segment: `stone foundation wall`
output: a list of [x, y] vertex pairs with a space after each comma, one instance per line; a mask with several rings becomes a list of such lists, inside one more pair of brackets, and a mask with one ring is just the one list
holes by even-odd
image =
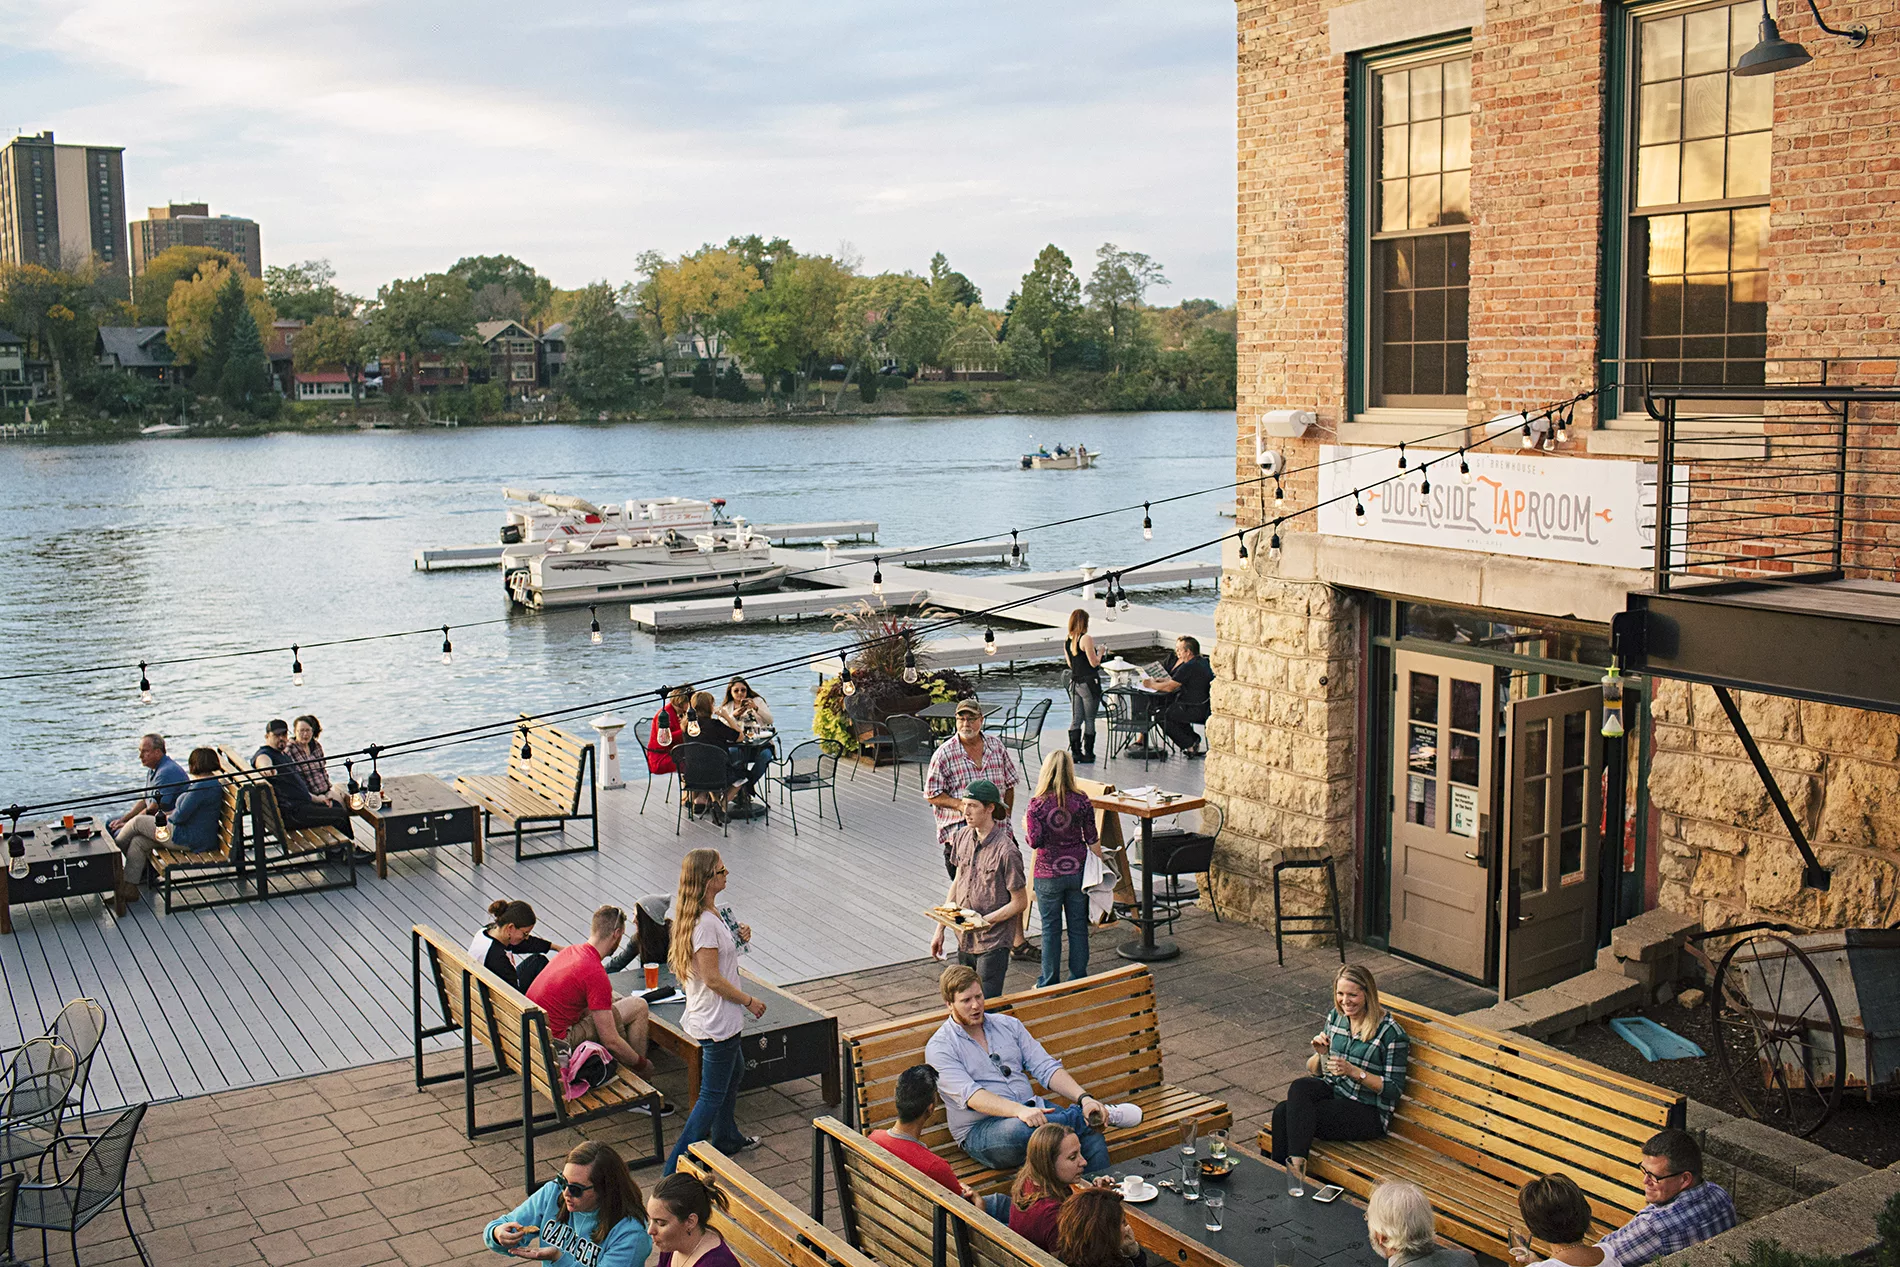
[[[1273, 917], [1271, 866], [1283, 857], [1335, 857], [1342, 914], [1350, 929], [1355, 902], [1353, 838], [1356, 712], [1356, 616], [1350, 605], [1331, 586], [1279, 579], [1260, 553], [1229, 566], [1217, 618], [1218, 641], [1211, 658], [1217, 676], [1209, 724], [1206, 781], [1209, 797], [1228, 814], [1212, 877], [1221, 915], [1271, 927]], [[1324, 909], [1323, 872], [1300, 871], [1283, 876], [1288, 913], [1318, 914]]]
[[1802, 888], [1803, 862], [1711, 689], [1660, 680], [1654, 683], [1654, 747], [1648, 793], [1660, 817], [1659, 861], [1661, 906], [1698, 918], [1709, 929], [1773, 918], [1811, 927], [1887, 926], [1900, 911], [1900, 717], [1757, 694], [1736, 693], [1735, 699], [1785, 798], [1833, 879], [1826, 893]]

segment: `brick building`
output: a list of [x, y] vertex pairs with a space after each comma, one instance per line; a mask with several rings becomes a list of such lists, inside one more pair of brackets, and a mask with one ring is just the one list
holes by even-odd
[[131, 269], [134, 277], [142, 274], [148, 262], [166, 249], [181, 245], [210, 247], [226, 251], [237, 257], [252, 277], [263, 277], [260, 228], [255, 220], [231, 215], [212, 216], [206, 203], [193, 203], [149, 208], [147, 218], [130, 223]]
[[[1876, 38], [1855, 48], [1789, 6], [1780, 31], [1814, 55], [1809, 65], [1754, 77], [1729, 73], [1759, 39], [1760, 4], [1554, 0], [1239, 0], [1238, 11], [1239, 436], [1240, 524], [1265, 526], [1243, 561], [1229, 545], [1206, 783], [1229, 813], [1214, 876], [1222, 908], [1272, 920], [1272, 863], [1312, 848], [1338, 859], [1348, 924], [1366, 938], [1516, 994], [1589, 966], [1607, 924], [1660, 904], [1717, 925], [1770, 916], [1818, 926], [1889, 922], [1900, 856], [1900, 731], [1891, 715], [1766, 694], [1739, 695], [1788, 800], [1837, 880], [1826, 892], [1802, 887], [1800, 857], [1709, 688], [1650, 678], [1629, 696], [1627, 739], [1605, 740], [1600, 682], [1612, 656], [1611, 623], [1653, 580], [1657, 427], [1633, 383], [1713, 383], [1712, 395], [1820, 372], [1797, 358], [1900, 355], [1900, 162], [1890, 143], [1900, 112], [1900, 1], [1828, 5], [1834, 24], [1866, 23]], [[1681, 454], [1771, 458], [1790, 450], [1773, 405], [1685, 400]], [[1892, 576], [1892, 547], [1843, 559], [1847, 576]], [[1829, 366], [1834, 376], [1893, 385], [1894, 363]], [[1856, 425], [1893, 421], [1892, 405], [1861, 406]], [[1289, 907], [1318, 900], [1296, 872]], [[1546, 406], [1588, 394], [1573, 410], [1544, 417]]]

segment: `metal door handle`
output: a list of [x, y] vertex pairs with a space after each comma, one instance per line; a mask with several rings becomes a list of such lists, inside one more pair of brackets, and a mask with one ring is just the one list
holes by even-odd
[[1482, 861], [1481, 855], [1470, 851], [1465, 851], [1464, 856], [1467, 860], [1477, 861]]
[[1530, 922], [1534, 919], [1534, 915], [1521, 913], [1516, 918], [1518, 923], [1521, 924]]

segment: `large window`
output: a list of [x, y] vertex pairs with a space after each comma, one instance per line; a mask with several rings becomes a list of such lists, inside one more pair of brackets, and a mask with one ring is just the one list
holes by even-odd
[[1466, 394], [1470, 195], [1470, 54], [1465, 51], [1421, 63], [1375, 66], [1370, 71], [1373, 118], [1367, 130], [1370, 216], [1367, 400], [1374, 405], [1403, 408], [1464, 408]]
[[1624, 355], [1648, 361], [1651, 378], [1660, 382], [1761, 384], [1766, 352], [1766, 276], [1763, 257], [1767, 242], [1773, 76], [1732, 77], [1730, 68], [1756, 42], [1762, 6], [1754, 0], [1736, 4], [1635, 16], [1630, 67], [1632, 93], [1629, 149], [1633, 152], [1627, 261], [1629, 337]]

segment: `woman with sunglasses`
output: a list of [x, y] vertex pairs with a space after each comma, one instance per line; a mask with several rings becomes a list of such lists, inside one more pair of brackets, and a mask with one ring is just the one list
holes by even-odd
[[745, 1067], [740, 1040], [747, 1013], [762, 1017], [766, 1005], [738, 986], [738, 944], [751, 938], [747, 925], [730, 926], [716, 907], [716, 897], [725, 890], [729, 873], [717, 849], [694, 849], [685, 855], [672, 912], [669, 963], [687, 998], [681, 1027], [700, 1047], [700, 1076], [697, 1098], [665, 1163], [664, 1174], [673, 1175], [680, 1157], [695, 1143], [705, 1139], [728, 1155], [758, 1146], [758, 1137], [741, 1135], [734, 1116]]
[[518, 1258], [549, 1263], [559, 1267], [642, 1267], [652, 1251], [644, 1200], [621, 1157], [609, 1144], [585, 1140], [567, 1155], [560, 1178], [549, 1181], [510, 1214], [489, 1224], [484, 1235], [489, 1248]]

